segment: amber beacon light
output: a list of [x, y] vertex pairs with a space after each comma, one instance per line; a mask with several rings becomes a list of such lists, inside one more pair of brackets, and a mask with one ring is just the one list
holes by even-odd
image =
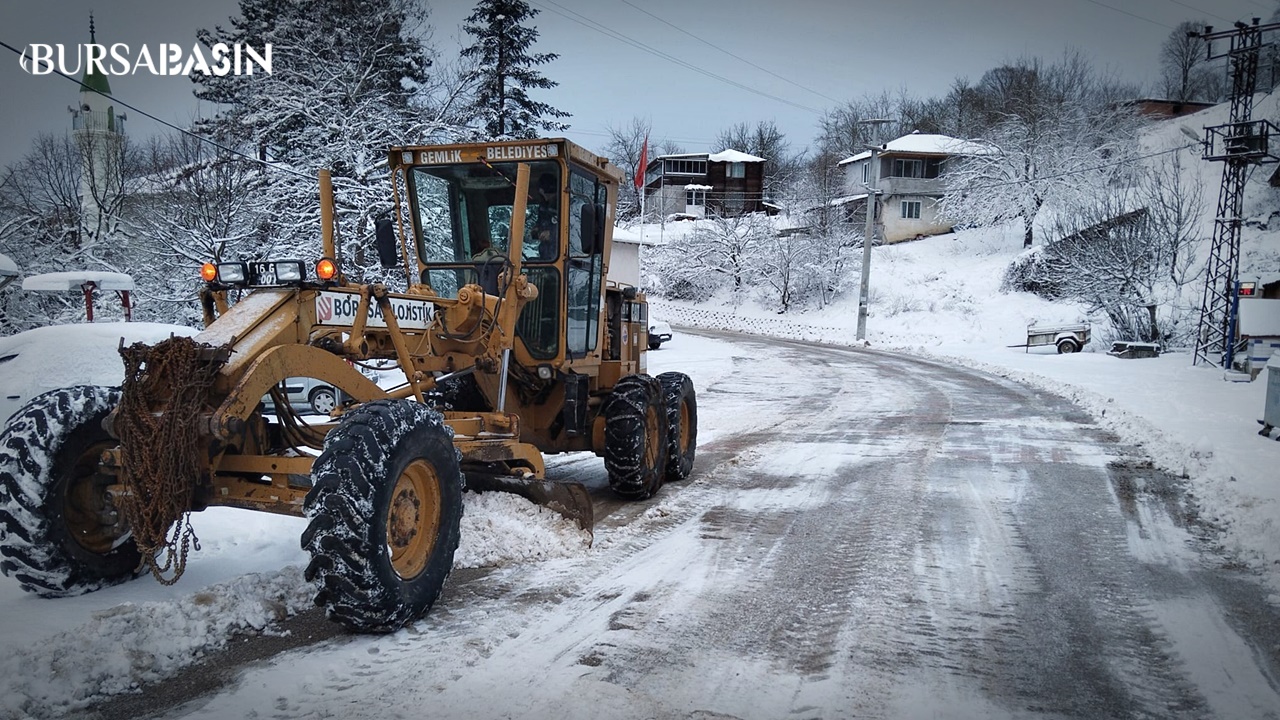
[[336, 262], [329, 258], [323, 258], [316, 263], [316, 272], [318, 277], [323, 281], [330, 281], [336, 276], [337, 270]]

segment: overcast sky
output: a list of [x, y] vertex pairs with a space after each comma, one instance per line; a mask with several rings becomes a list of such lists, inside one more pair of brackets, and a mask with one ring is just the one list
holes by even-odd
[[[561, 86], [534, 96], [572, 114], [569, 137], [594, 150], [603, 145], [607, 125], [621, 126], [638, 116], [652, 121], [655, 142], [670, 137], [689, 151], [707, 151], [718, 132], [738, 122], [776, 121], [796, 150], [811, 145], [821, 112], [844, 101], [887, 90], [925, 98], [943, 94], [957, 76], [976, 81], [987, 69], [1029, 54], [1052, 62], [1070, 47], [1083, 51], [1099, 67], [1155, 92], [1160, 45], [1180, 21], [1198, 19], [1226, 28], [1235, 20], [1270, 16], [1276, 0], [905, 0], [870, 2], [859, 0], [529, 0], [541, 12], [534, 21], [541, 35], [535, 51], [560, 53], [560, 58], [542, 69]], [[87, 43], [89, 11], [95, 11], [99, 42], [153, 46], [161, 42], [191, 45], [197, 29], [225, 23], [238, 9], [237, 0], [0, 0], [0, 40], [19, 48], [32, 43]], [[67, 106], [76, 100], [78, 87], [55, 76], [30, 76], [20, 68], [17, 56], [0, 48], [0, 165], [19, 158], [39, 131], [60, 132], [71, 127]], [[110, 79], [113, 91], [122, 100], [179, 125], [213, 109], [196, 104], [187, 77], [156, 77], [146, 73]], [[461, 23], [475, 3], [471, 0], [429, 0], [435, 44], [443, 56], [456, 55]], [[130, 135], [143, 136], [163, 129], [134, 113], [127, 124]]]

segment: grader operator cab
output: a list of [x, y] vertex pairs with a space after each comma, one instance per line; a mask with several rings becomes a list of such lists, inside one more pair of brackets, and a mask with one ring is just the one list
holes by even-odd
[[[377, 226], [377, 252], [384, 266], [404, 269], [404, 289], [348, 282], [335, 254], [332, 193], [326, 173], [320, 180], [324, 253], [312, 278], [302, 260], [225, 262], [202, 269], [206, 328], [195, 336], [121, 348], [126, 377], [121, 389], [78, 385], [33, 398], [0, 435], [0, 568], [30, 591], [47, 596], [74, 595], [127, 579], [147, 569], [163, 583], [177, 581], [194, 538], [189, 513], [218, 505], [309, 517], [301, 542], [311, 557], [306, 573], [329, 617], [357, 631], [392, 632], [430, 609], [441, 589], [458, 543], [463, 489], [513, 491], [592, 528], [592, 500], [584, 486], [547, 480], [543, 454], [587, 450], [602, 456], [610, 488], [621, 497], [641, 499], [690, 474], [696, 447], [696, 401], [692, 382], [682, 373], [645, 374], [647, 305], [642, 294], [608, 279], [613, 215], [621, 174], [616, 167], [564, 139], [395, 148], [390, 155], [396, 214]], [[352, 398], [322, 423], [309, 424], [278, 399], [272, 418], [261, 401], [289, 377], [316, 377]], [[352, 364], [395, 360], [406, 382], [386, 390], [362, 375]]]

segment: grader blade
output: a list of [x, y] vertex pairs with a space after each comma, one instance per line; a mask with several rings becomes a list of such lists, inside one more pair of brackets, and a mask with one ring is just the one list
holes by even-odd
[[466, 475], [467, 489], [479, 493], [495, 491], [506, 492], [518, 495], [536, 504], [547, 508], [574, 522], [583, 530], [593, 533], [594, 521], [594, 511], [590, 496], [584, 485], [577, 483], [561, 483], [523, 478], [516, 476], [469, 472]]

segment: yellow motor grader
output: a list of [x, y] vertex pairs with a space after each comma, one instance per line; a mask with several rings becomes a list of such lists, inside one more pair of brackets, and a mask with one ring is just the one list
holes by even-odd
[[[620, 497], [642, 499], [691, 472], [696, 446], [696, 400], [692, 382], [682, 373], [646, 374], [647, 304], [635, 287], [609, 280], [614, 208], [622, 173], [605, 160], [563, 139], [394, 148], [389, 156], [396, 213], [377, 224], [376, 253], [390, 276], [404, 272], [404, 289], [348, 282], [335, 252], [332, 187], [326, 172], [320, 174], [323, 256], [315, 265], [295, 259], [208, 264], [202, 269], [205, 330], [194, 336], [120, 348], [126, 374], [121, 388], [75, 386], [38, 396], [16, 414], [0, 436], [0, 569], [40, 596], [76, 595], [150, 571], [162, 582], [176, 582], [196, 541], [189, 514], [214, 505], [307, 516], [301, 545], [312, 557], [305, 571], [329, 617], [356, 631], [390, 632], [428, 611], [442, 588], [458, 545], [463, 489], [513, 491], [592, 528], [592, 500], [583, 486], [547, 480], [543, 454], [588, 450], [603, 457], [609, 485]], [[340, 390], [346, 402], [318, 422], [295, 413], [279, 388], [287, 378], [316, 378]], [[357, 366], [393, 361], [404, 381], [373, 382]]]

